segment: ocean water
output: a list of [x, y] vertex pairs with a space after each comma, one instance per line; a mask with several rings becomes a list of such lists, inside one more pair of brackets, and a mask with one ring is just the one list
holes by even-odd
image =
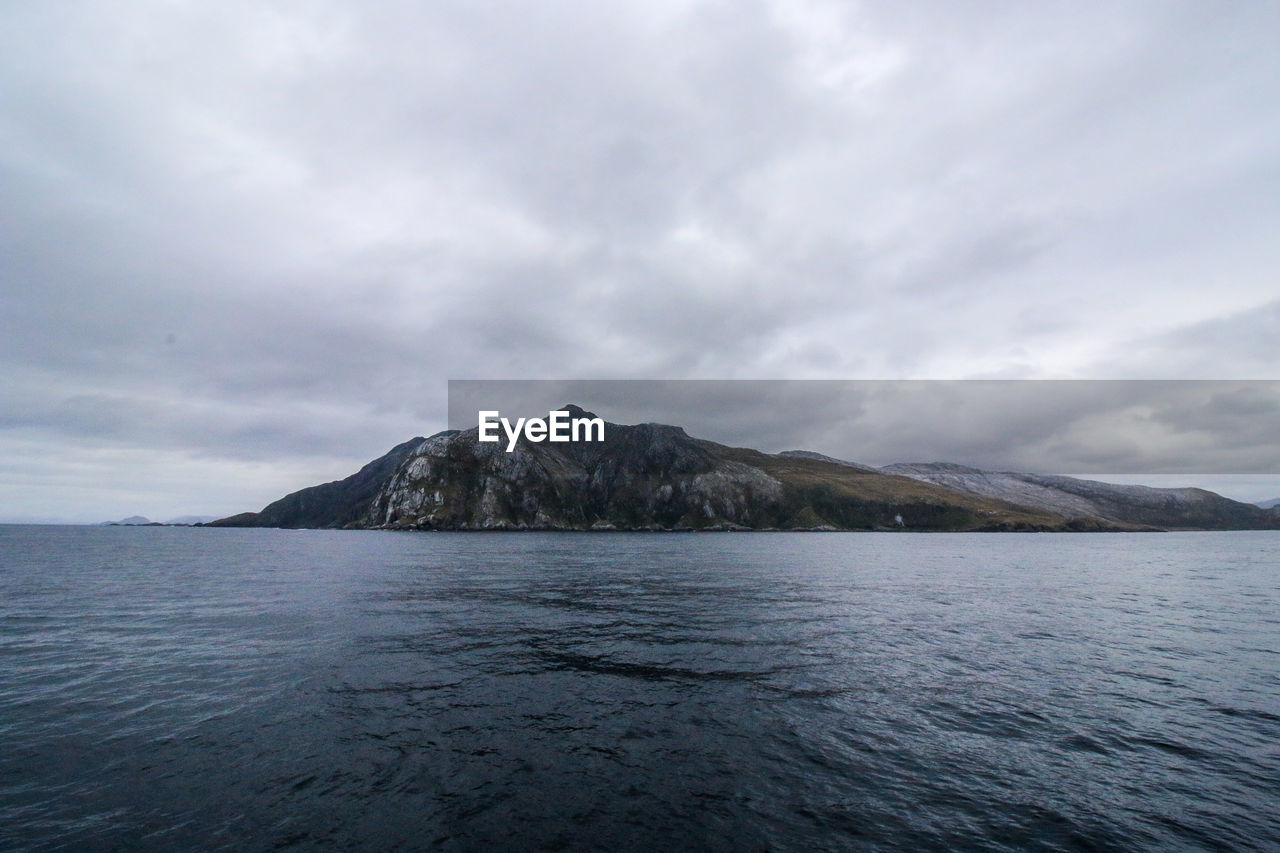
[[1280, 534], [1266, 532], [1137, 534], [476, 534], [0, 526], [0, 849], [861, 850], [1280, 850]]

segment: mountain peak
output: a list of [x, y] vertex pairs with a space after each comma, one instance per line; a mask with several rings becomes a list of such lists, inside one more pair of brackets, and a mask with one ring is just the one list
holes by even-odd
[[565, 411], [569, 413], [570, 417], [575, 419], [582, 418], [594, 419], [600, 416], [592, 412], [588, 411], [577, 405], [572, 403], [568, 403], [560, 407], [559, 411]]

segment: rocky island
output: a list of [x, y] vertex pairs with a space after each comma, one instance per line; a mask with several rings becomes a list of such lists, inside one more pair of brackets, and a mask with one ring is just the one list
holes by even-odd
[[[1237, 502], [1204, 490], [1118, 486], [1067, 477], [989, 472], [944, 463], [898, 464], [879, 469], [802, 450], [770, 454], [690, 437], [681, 427], [654, 423], [627, 425], [607, 423], [603, 440], [550, 444], [520, 440], [509, 453], [498, 443], [481, 442], [476, 428], [405, 441], [349, 478], [297, 491], [261, 509], [209, 523], [221, 527], [352, 528], [436, 530], [795, 530], [1074, 531], [1192, 529], [1280, 529], [1280, 511]], [[562, 408], [575, 418], [597, 416], [570, 404]]]

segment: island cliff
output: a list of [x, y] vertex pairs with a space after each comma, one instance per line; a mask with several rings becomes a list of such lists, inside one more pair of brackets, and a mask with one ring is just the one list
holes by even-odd
[[[631, 425], [607, 423], [604, 440], [558, 443], [520, 441], [510, 453], [499, 443], [479, 442], [477, 430], [449, 431], [403, 443], [347, 479], [295, 492], [255, 513], [245, 513], [211, 523], [215, 526], [366, 528], [441, 530], [1130, 530], [1170, 527], [1276, 527], [1280, 514], [1218, 497], [1211, 513], [1189, 516], [1160, 514], [1160, 501], [1147, 494], [1188, 490], [1146, 490], [1141, 512], [1126, 513], [1116, 500], [1030, 500], [1024, 492], [985, 492], [969, 483], [932, 481], [918, 470], [876, 469], [802, 450], [774, 455], [693, 438], [678, 426], [651, 423]], [[574, 417], [596, 417], [576, 406], [563, 406]], [[1066, 494], [1059, 480], [1086, 483], [1068, 478], [1049, 478]]]

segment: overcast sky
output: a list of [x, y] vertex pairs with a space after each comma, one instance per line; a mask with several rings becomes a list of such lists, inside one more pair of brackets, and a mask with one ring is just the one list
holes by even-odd
[[1099, 3], [543, 2], [14, 2], [0, 5], [0, 517], [97, 521], [137, 513], [156, 518], [253, 510], [292, 489], [346, 475], [401, 440], [445, 427], [447, 378], [1280, 378], [1280, 3]]

